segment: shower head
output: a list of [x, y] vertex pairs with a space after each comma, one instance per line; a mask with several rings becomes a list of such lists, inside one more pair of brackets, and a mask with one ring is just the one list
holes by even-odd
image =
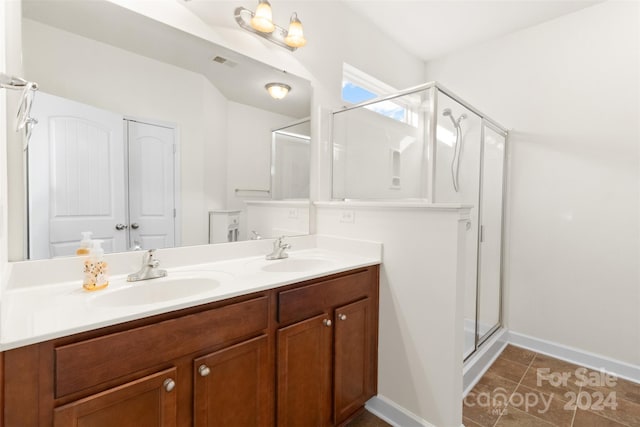
[[454, 126], [455, 128], [456, 126], [456, 129], [459, 124], [453, 117], [453, 115], [451, 109], [447, 108], [443, 110], [442, 115], [444, 116], [448, 116], [451, 120]]
[[454, 126], [455, 127], [459, 126], [460, 122], [467, 117], [466, 114], [461, 114], [457, 120], [454, 118], [451, 109], [447, 108], [442, 111], [442, 115], [444, 116], [448, 116], [451, 120]]

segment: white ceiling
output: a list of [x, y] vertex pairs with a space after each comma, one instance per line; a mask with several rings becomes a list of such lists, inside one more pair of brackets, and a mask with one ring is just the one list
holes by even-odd
[[[355, 12], [371, 22], [410, 53], [425, 61], [495, 38], [568, 14], [605, 0], [338, 0], [344, 3]], [[188, 0], [183, 4], [209, 25], [217, 27], [237, 28], [236, 24], [232, 18], [232, 12], [239, 4], [254, 10], [258, 0]], [[286, 23], [291, 5], [296, 1], [286, 0], [271, 0], [275, 22]], [[335, 10], [328, 0], [297, 0], [312, 2], [325, 2], [328, 10]]]
[[359, 0], [342, 0], [356, 12], [367, 18], [382, 31], [412, 54], [425, 61], [498, 37], [538, 24], [595, 4], [603, 0], [582, 1], [578, 0], [540, 0], [534, 1], [512, 0], [493, 1], [475, 0], [460, 1], [456, 0], [371, 1]]
[[411, 1], [391, 0], [342, 0], [354, 11], [364, 16], [405, 49], [422, 60], [427, 61], [461, 49], [535, 25], [601, 2], [603, 0], [537, 0], [533, 1], [515, 0], [488, 1], [484, 0], [415, 0]]

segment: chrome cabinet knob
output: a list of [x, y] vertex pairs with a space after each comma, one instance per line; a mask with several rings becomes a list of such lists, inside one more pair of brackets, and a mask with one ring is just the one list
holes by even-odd
[[328, 327], [330, 327], [332, 325], [332, 321], [329, 319], [324, 319], [323, 322], [324, 325]]
[[163, 383], [164, 389], [165, 387], [166, 392], [171, 392], [175, 387], [175, 382], [173, 379], [167, 378]]
[[339, 314], [338, 316], [339, 320], [342, 320], [343, 321], [347, 319], [347, 316], [344, 314]]
[[125, 229], [129, 227], [128, 226], [124, 224], [118, 223], [120, 224], [116, 224], [115, 227], [116, 230], [120, 231]]
[[137, 223], [133, 223], [129, 226], [133, 229], [137, 229], [139, 228], [139, 224]]
[[199, 366], [198, 371], [198, 372], [201, 377], [205, 377], [209, 375], [210, 373], [210, 368], [206, 365], [202, 364], [204, 365]]

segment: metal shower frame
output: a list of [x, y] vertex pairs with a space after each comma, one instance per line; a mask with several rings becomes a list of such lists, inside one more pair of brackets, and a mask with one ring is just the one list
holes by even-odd
[[[503, 154], [502, 198], [501, 215], [501, 234], [499, 292], [499, 315], [498, 322], [481, 337], [479, 333], [480, 263], [480, 239], [481, 227], [478, 227], [477, 244], [476, 302], [475, 319], [474, 350], [464, 358], [465, 362], [476, 353], [479, 347], [503, 326], [504, 288], [505, 226], [507, 189], [508, 161], [510, 149], [508, 129], [450, 90], [437, 81], [432, 81], [407, 89], [332, 111], [331, 118], [336, 114], [424, 91], [430, 91], [428, 121], [425, 130], [427, 144], [426, 155], [426, 170], [428, 175], [423, 177], [423, 185], [426, 185], [425, 195], [427, 200], [433, 203], [437, 203], [437, 194], [435, 194], [435, 183], [436, 165], [435, 161], [437, 146], [436, 142], [438, 117], [438, 92], [442, 93], [461, 105], [481, 119], [480, 162], [478, 204], [478, 221], [480, 225], [482, 218], [481, 208], [484, 161], [485, 128], [488, 127], [505, 138], [505, 146]], [[332, 156], [330, 176], [331, 180], [331, 194], [332, 200], [348, 200], [334, 198], [333, 166], [333, 154]], [[331, 127], [331, 138], [333, 151], [333, 127]]]

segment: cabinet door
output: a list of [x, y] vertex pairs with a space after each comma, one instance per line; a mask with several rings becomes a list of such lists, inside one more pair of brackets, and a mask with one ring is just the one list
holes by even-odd
[[194, 360], [194, 426], [199, 427], [211, 426], [222, 427], [249, 427], [273, 425], [273, 395], [270, 388], [270, 373], [273, 372], [269, 364], [267, 336], [261, 336], [199, 358]]
[[278, 426], [298, 427], [302, 426], [313, 427], [331, 425], [331, 359], [332, 323], [328, 315], [323, 314], [278, 330], [277, 378], [278, 382], [278, 410], [277, 414]]
[[54, 427], [61, 427], [153, 427], [171, 427], [176, 426], [177, 393], [176, 389], [176, 369], [172, 368], [163, 371], [60, 407], [54, 410]]
[[375, 371], [375, 341], [372, 335], [373, 334], [370, 299], [366, 298], [357, 302], [335, 309], [335, 346], [334, 379], [335, 384], [334, 405], [334, 420], [337, 425], [345, 420], [365, 403], [374, 393]]

